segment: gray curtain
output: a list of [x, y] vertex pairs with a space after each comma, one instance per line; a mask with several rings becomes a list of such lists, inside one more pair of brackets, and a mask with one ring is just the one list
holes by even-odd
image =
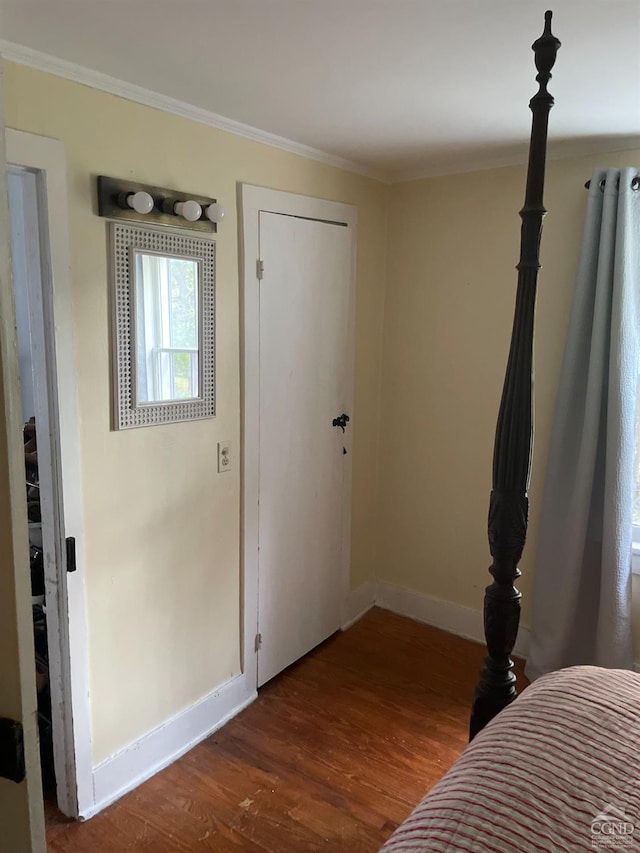
[[578, 664], [591, 664], [614, 668], [632, 668], [631, 617], [631, 558], [634, 439], [640, 344], [640, 186], [637, 168], [597, 170], [591, 178], [584, 232], [557, 399], [542, 504], [534, 581], [531, 644], [526, 673], [532, 679], [552, 670]]

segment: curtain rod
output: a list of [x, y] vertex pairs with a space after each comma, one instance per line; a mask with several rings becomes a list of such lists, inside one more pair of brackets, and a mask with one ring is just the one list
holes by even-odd
[[[631, 181], [630, 185], [632, 190], [636, 191], [640, 190], [640, 175], [636, 175]], [[600, 190], [603, 191], [605, 184], [605, 179], [601, 179], [599, 186]], [[591, 184], [591, 180], [588, 180], [584, 185], [585, 189], [589, 189]], [[617, 187], [619, 187], [619, 177], [617, 180]]]

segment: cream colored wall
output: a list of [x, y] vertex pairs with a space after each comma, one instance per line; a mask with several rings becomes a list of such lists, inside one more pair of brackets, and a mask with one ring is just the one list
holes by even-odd
[[[98, 763], [239, 672], [239, 377], [239, 305], [237, 183], [244, 182], [355, 204], [358, 208], [357, 291], [354, 444], [352, 582], [354, 587], [370, 576], [376, 545], [374, 539], [382, 316], [384, 296], [386, 187], [378, 183], [24, 67], [8, 64], [5, 73], [5, 117], [7, 126], [63, 140], [68, 169], [73, 308], [80, 419], [82, 472], [86, 533], [86, 586], [94, 763]], [[211, 420], [118, 432], [110, 430], [110, 367], [106, 222], [95, 215], [95, 175], [104, 174], [217, 196], [228, 212], [217, 238], [217, 417]], [[231, 439], [235, 452], [233, 472], [216, 474], [216, 442]]]
[[[519, 249], [519, 219], [517, 215], [524, 197], [525, 168], [502, 169], [412, 182], [391, 187], [388, 221], [388, 276], [385, 319], [380, 447], [394, 450], [381, 455], [380, 486], [380, 577], [389, 582], [480, 610], [490, 562], [486, 533], [494, 429], [511, 331]], [[529, 603], [540, 505], [551, 424], [586, 201], [585, 183], [595, 166], [640, 164], [640, 150], [548, 163], [545, 202], [548, 209], [542, 241], [535, 358], [535, 452], [530, 494], [531, 510], [528, 545], [522, 560], [523, 624], [529, 623]], [[640, 586], [636, 586], [635, 612], [640, 616]], [[640, 661], [640, 641], [635, 658]]]

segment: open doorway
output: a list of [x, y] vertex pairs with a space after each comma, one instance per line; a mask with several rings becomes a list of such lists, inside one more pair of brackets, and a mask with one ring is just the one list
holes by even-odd
[[5, 137], [16, 316], [22, 401], [22, 410], [15, 418], [15, 429], [24, 433], [25, 492], [28, 500], [35, 646], [34, 675], [37, 679], [45, 786], [51, 791], [50, 800], [68, 817], [87, 817], [94, 807], [84, 583], [82, 496], [71, 303], [64, 147], [59, 141], [6, 128]]
[[[61, 533], [56, 505], [55, 471], [58, 467], [55, 434], [57, 430], [53, 414], [55, 385], [49, 382], [50, 370], [47, 362], [43, 284], [46, 273], [45, 254], [48, 250], [39, 215], [41, 195], [37, 172], [11, 165], [7, 174], [11, 232], [13, 279], [22, 404], [22, 424], [25, 464], [25, 483], [28, 517], [33, 628], [35, 653], [34, 668], [38, 701], [38, 726], [43, 789], [47, 803], [57, 807], [56, 760], [66, 763], [61, 709], [65, 697], [58, 695], [60, 662], [55, 653], [60, 646], [58, 635], [58, 576], [65, 567], [61, 558]], [[57, 722], [54, 726], [54, 697]]]
[[[53, 735], [47, 624], [46, 613], [50, 606], [45, 599], [45, 540], [48, 559], [55, 534], [52, 507], [50, 450], [47, 446], [48, 424], [48, 410], [48, 387], [38, 387], [39, 355], [43, 349], [42, 323], [37, 315], [36, 293], [42, 293], [41, 251], [37, 209], [36, 177], [34, 173], [14, 168], [7, 173], [10, 214], [14, 293], [22, 404], [22, 427], [24, 440], [25, 480], [28, 514], [33, 627], [35, 653], [34, 668], [38, 701], [38, 726], [43, 787], [47, 799], [55, 801], [56, 789], [53, 750]], [[38, 454], [38, 431], [43, 439], [43, 450]]]

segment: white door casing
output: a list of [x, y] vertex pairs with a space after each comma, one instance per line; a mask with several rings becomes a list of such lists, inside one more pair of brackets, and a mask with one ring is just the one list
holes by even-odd
[[262, 279], [260, 283], [260, 406], [259, 485], [258, 630], [261, 638], [258, 654], [258, 687], [337, 631], [341, 623], [343, 598], [341, 552], [343, 478], [351, 458], [346, 449], [346, 432], [331, 422], [348, 409], [344, 370], [347, 356], [351, 236], [344, 225], [261, 211], [260, 216], [260, 254]]
[[[40, 324], [40, 339], [45, 343], [35, 365], [35, 384], [49, 388], [47, 407], [37, 413], [38, 423], [48, 422], [51, 444], [50, 449], [40, 442], [45, 454], [43, 470], [51, 470], [50, 493], [54, 496], [51, 510], [57, 536], [48, 546], [49, 558], [45, 563], [46, 594], [50, 636], [49, 651], [56, 776], [59, 808], [66, 814], [73, 817], [89, 815], [94, 805], [88, 674], [88, 650], [85, 611], [83, 541], [83, 516], [72, 320], [65, 155], [63, 144], [58, 140], [6, 129], [7, 161], [12, 165], [35, 172], [38, 184], [39, 227], [42, 244], [41, 261], [42, 288], [29, 300], [38, 315], [31, 320]], [[76, 572], [66, 573], [65, 539], [72, 535], [76, 542]]]
[[[243, 614], [243, 669], [250, 684], [258, 684], [257, 654], [254, 645], [258, 629], [259, 577], [258, 548], [260, 521], [258, 501], [260, 477], [260, 288], [265, 282], [258, 281], [257, 263], [260, 258], [260, 214], [281, 214], [325, 223], [329, 229], [343, 227], [341, 232], [349, 247], [350, 268], [344, 315], [347, 343], [342, 375], [343, 405], [328, 413], [328, 441], [340, 456], [343, 446], [348, 454], [341, 462], [343, 477], [341, 493], [337, 500], [341, 515], [340, 534], [334, 578], [340, 610], [336, 619], [332, 608], [332, 626], [337, 629], [344, 618], [349, 584], [350, 550], [351, 466], [351, 424], [345, 433], [331, 426], [332, 419], [343, 412], [353, 416], [353, 346], [355, 279], [355, 258], [357, 211], [353, 206], [243, 184], [241, 188], [243, 281], [242, 296], [242, 479], [243, 489], [242, 512]], [[310, 619], [300, 603], [298, 609], [303, 619]], [[267, 670], [262, 666], [260, 682], [264, 681]], [[277, 458], [270, 454], [271, 461], [277, 468]], [[268, 641], [263, 635], [263, 649]]]

